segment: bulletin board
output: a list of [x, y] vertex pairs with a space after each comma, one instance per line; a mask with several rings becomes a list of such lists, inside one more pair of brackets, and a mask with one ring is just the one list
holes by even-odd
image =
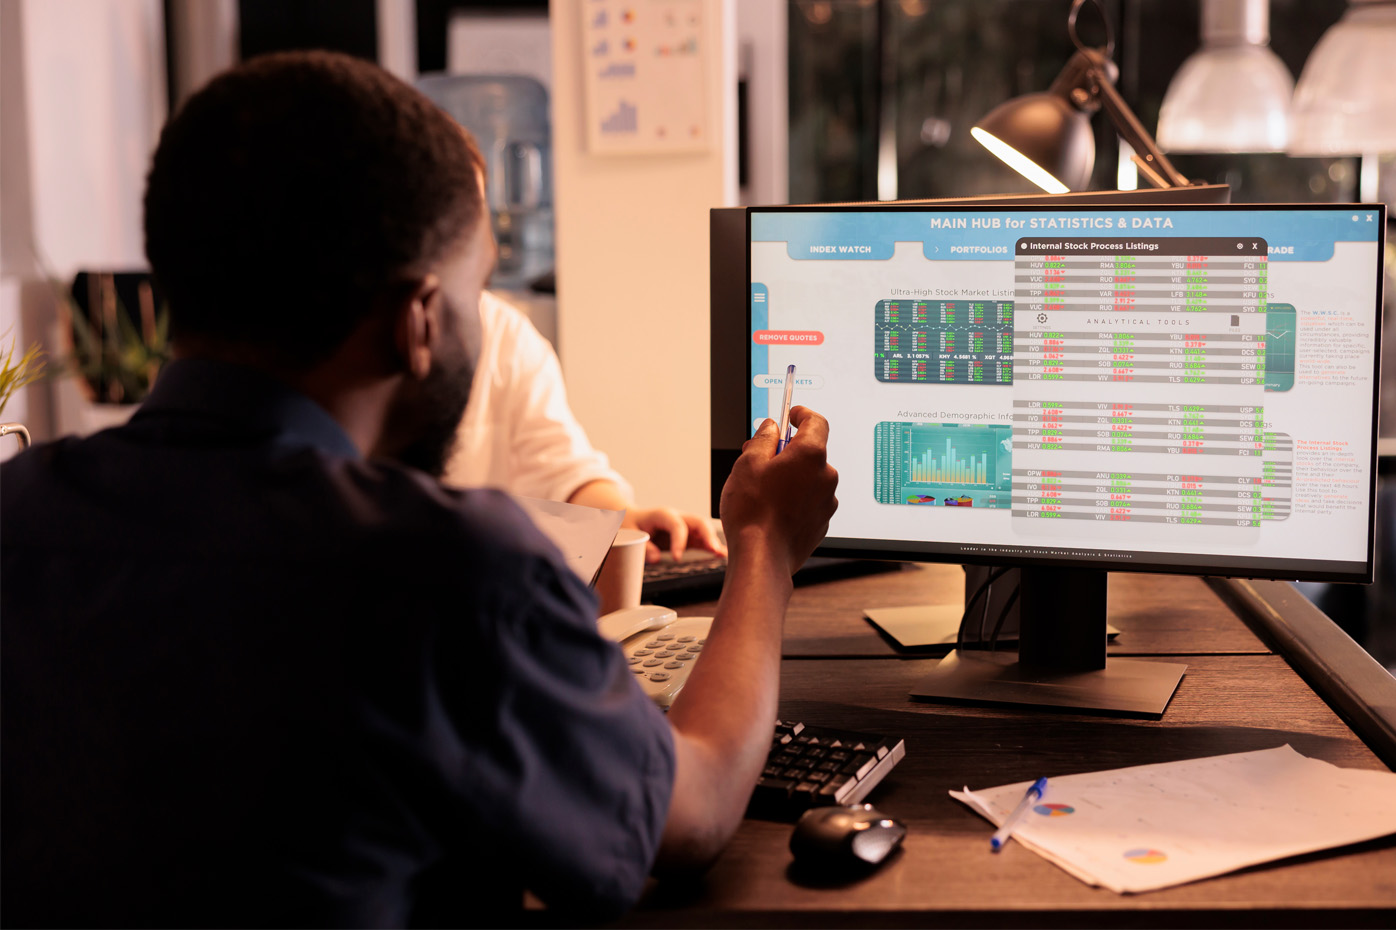
[[595, 154], [625, 154], [705, 152], [711, 147], [712, 133], [709, 123], [708, 69], [713, 66], [707, 40], [705, 0], [588, 0], [583, 4], [582, 55], [585, 93], [588, 149]]

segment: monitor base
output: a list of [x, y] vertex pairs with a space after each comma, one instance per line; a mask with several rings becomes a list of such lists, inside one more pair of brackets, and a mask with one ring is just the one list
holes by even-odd
[[918, 699], [997, 704], [1025, 704], [1048, 708], [1140, 716], [1162, 716], [1185, 671], [1187, 665], [1126, 658], [1109, 658], [1104, 669], [1070, 672], [1024, 667], [1013, 653], [978, 653], [974, 651], [953, 651], [937, 663], [935, 669], [912, 689], [911, 696]]

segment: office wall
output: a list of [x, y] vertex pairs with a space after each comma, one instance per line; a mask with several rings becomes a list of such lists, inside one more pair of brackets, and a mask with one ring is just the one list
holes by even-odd
[[[30, 241], [32, 225], [29, 191], [29, 159], [27, 147], [27, 111], [24, 92], [24, 50], [21, 38], [21, 10], [18, 0], [0, 0], [0, 352], [13, 343], [18, 358], [36, 338], [37, 324], [26, 325], [24, 310], [24, 273], [34, 265]], [[42, 403], [44, 396], [39, 388], [31, 387], [19, 391], [9, 400], [0, 420], [30, 424], [40, 417], [47, 421], [47, 409]], [[10, 457], [19, 449], [14, 439], [0, 440], [0, 461]]]
[[[0, 0], [0, 36], [3, 112], [0, 118], [0, 159], [3, 163], [3, 207], [0, 211], [0, 332], [12, 326], [22, 345], [42, 340], [54, 365], [62, 349], [53, 338], [56, 308], [43, 278], [45, 271], [67, 279], [79, 268], [123, 268], [144, 266], [140, 202], [147, 162], [166, 112], [162, 0]], [[29, 387], [26, 397], [6, 410], [7, 416], [23, 417], [37, 440], [52, 435], [49, 395], [65, 382], [48, 382]]]
[[668, 504], [704, 514], [708, 508], [708, 271], [707, 218], [710, 207], [734, 204], [736, 199], [735, 122], [735, 0], [704, 0], [705, 42], [713, 57], [707, 75], [712, 148], [697, 154], [599, 155], [586, 150], [582, 65], [583, 4], [555, 0], [550, 4], [553, 50], [553, 125], [557, 236], [558, 344], [572, 406], [593, 441], [634, 484], [640, 504]]
[[148, 162], [166, 113], [165, 62], [161, 0], [22, 0], [34, 236], [55, 271], [64, 274], [83, 266], [143, 266], [140, 201]]

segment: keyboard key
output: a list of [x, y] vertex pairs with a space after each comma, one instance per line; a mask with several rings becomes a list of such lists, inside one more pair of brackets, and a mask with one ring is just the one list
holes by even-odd
[[789, 794], [796, 784], [796, 780], [792, 779], [773, 777], [762, 777], [758, 781], [754, 795], [760, 795], [766, 798], [778, 798], [782, 800], [788, 799]]
[[748, 815], [786, 821], [794, 820], [804, 810], [812, 806], [857, 803], [865, 798], [905, 754], [904, 742], [868, 734], [806, 725], [800, 722], [781, 720], [774, 728], [766, 767], [748, 806]]
[[868, 754], [859, 754], [843, 767], [843, 771], [853, 775], [856, 779], [861, 780], [874, 768], [878, 760], [876, 756]]

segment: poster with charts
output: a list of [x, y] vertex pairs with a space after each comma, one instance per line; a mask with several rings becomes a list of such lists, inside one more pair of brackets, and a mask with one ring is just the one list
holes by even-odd
[[581, 31], [588, 146], [593, 154], [647, 154], [701, 152], [709, 150], [712, 133], [709, 125], [708, 88], [709, 49], [708, 32], [709, 0], [585, 0], [582, 5], [583, 27]]

